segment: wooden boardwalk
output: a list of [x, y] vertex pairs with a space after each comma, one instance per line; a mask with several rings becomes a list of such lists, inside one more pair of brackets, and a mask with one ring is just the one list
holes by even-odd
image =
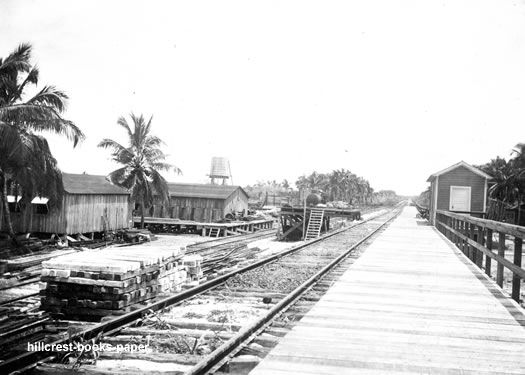
[[489, 279], [434, 228], [415, 218], [417, 212], [414, 207], [406, 207], [403, 212], [368, 248], [364, 253], [324, 296], [251, 373], [255, 375], [326, 374], [525, 374], [525, 317], [523, 311], [511, 298], [504, 295], [496, 284]]

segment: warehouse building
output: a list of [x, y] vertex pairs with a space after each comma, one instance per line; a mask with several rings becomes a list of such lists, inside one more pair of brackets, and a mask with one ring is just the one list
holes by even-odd
[[[20, 197], [8, 196], [9, 206], [14, 231], [18, 233], [33, 233], [72, 234], [101, 232], [115, 230], [130, 227], [131, 220], [130, 195], [126, 190], [116, 186], [107, 181], [105, 176], [63, 173], [64, 196], [60, 207], [49, 207], [47, 197], [36, 197], [25, 205], [20, 204]], [[0, 231], [5, 231], [3, 220], [0, 220]], [[3, 210], [0, 206], [0, 216]]]
[[155, 204], [152, 208], [150, 215], [154, 217], [158, 217], [175, 218], [183, 220], [190, 220], [198, 222], [214, 222], [225, 218], [227, 214], [231, 213], [247, 211], [248, 207], [248, 195], [241, 186], [205, 184], [175, 183], [168, 183], [170, 199], [167, 207], [159, 203]]

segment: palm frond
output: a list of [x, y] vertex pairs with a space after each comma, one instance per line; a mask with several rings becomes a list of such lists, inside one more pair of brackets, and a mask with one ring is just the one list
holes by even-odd
[[125, 182], [127, 182], [126, 180], [129, 174], [130, 167], [125, 166], [110, 173], [108, 176], [109, 181], [118, 186], [125, 187], [123, 188], [129, 189], [132, 187]]
[[18, 94], [15, 99], [16, 100], [20, 99], [23, 93], [24, 89], [27, 84], [32, 84], [36, 85], [38, 84], [39, 72], [37, 67], [35, 65], [30, 71], [24, 80], [20, 85], [18, 88]]
[[75, 147], [81, 141], [85, 139], [85, 135], [73, 122], [64, 119], [51, 107], [35, 104], [17, 104], [15, 105], [0, 107], [0, 120], [10, 124], [15, 124], [20, 127], [39, 132], [52, 132], [52, 133], [65, 136], [68, 140], [72, 141]]
[[52, 86], [43, 86], [45, 87], [32, 98], [27, 101], [27, 104], [39, 105], [49, 107], [60, 113], [64, 111], [68, 97], [65, 93], [59, 90]]
[[133, 135], [133, 133], [130, 128], [125, 117], [122, 116], [118, 118], [117, 123], [117, 124], [121, 126], [125, 129], [128, 134], [131, 140], [131, 138]]
[[161, 200], [165, 203], [169, 200], [169, 194], [167, 182], [164, 178], [157, 170], [153, 169], [149, 169], [148, 172], [149, 176], [151, 179], [151, 184], [154, 190]]
[[4, 59], [0, 65], [0, 74], [3, 74], [7, 71], [19, 71], [26, 72], [30, 71], [31, 67], [30, 61], [31, 55], [31, 45], [26, 43], [22, 43], [9, 55]]

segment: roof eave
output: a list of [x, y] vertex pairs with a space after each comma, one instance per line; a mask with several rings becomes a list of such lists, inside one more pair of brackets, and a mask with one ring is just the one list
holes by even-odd
[[481, 170], [469, 164], [462, 160], [462, 161], [459, 162], [442, 170], [431, 175], [427, 180], [428, 183], [431, 179], [433, 179], [441, 175], [449, 172], [457, 168], [462, 166], [466, 168], [472, 172], [484, 178], [488, 179], [492, 179], [492, 177]]

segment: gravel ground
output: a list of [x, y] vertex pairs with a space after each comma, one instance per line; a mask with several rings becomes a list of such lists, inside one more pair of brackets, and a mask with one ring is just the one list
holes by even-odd
[[267, 291], [273, 291], [285, 293], [291, 292], [309, 278], [317, 270], [321, 268], [324, 264], [320, 263], [313, 265], [306, 265], [304, 264], [299, 267], [285, 265], [273, 263], [236, 276], [227, 281], [226, 285], [230, 288], [256, 288], [263, 289]]

